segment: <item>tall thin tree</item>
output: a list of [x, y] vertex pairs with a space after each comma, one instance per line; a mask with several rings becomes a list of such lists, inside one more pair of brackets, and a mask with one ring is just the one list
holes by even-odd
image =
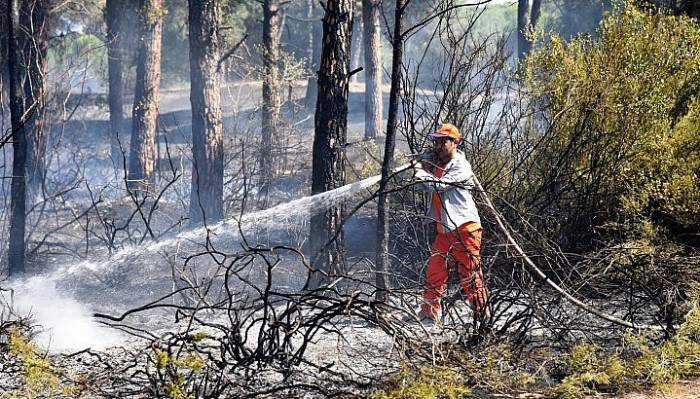
[[518, 42], [518, 58], [521, 59], [531, 50], [532, 42], [528, 36], [537, 24], [541, 13], [541, 0], [532, 0], [532, 6], [529, 0], [518, 0], [517, 18], [518, 30], [517, 34]]
[[26, 122], [28, 114], [34, 111], [36, 104], [32, 104], [24, 95], [23, 82], [27, 75], [25, 67], [23, 49], [25, 45], [20, 20], [20, 0], [8, 0], [6, 5], [7, 19], [9, 23], [9, 40], [8, 44], [10, 91], [10, 104], [13, 150], [13, 174], [11, 184], [11, 213], [8, 260], [10, 275], [16, 275], [25, 272], [25, 236], [26, 184], [27, 136]]
[[[7, 0], [0, 2], [2, 6], [2, 12], [0, 12], [0, 91], [0, 106], [4, 106], [9, 99], [9, 58], [8, 54], [9, 48], [9, 23], [8, 18], [9, 14], [6, 9], [8, 8]], [[0, 138], [4, 138], [4, 133], [0, 137]]]
[[[305, 97], [305, 104], [307, 108], [315, 106], [318, 92], [318, 69], [320, 61], [322, 45], [323, 27], [322, 23], [319, 18], [318, 22], [315, 20], [310, 23], [310, 28], [308, 41], [309, 43], [309, 64], [311, 69], [311, 73], [307, 81], [307, 89]], [[310, 20], [315, 19], [315, 9], [317, 8], [315, 0], [307, 0], [307, 18]]]
[[140, 35], [138, 53], [136, 82], [132, 115], [132, 128], [128, 176], [130, 189], [147, 190], [154, 185], [154, 176], [156, 133], [160, 93], [162, 19], [164, 10], [162, 4], [162, 0], [141, 0], [139, 9]]
[[[325, 3], [325, 14], [323, 20], [323, 43], [318, 80], [318, 96], [316, 104], [312, 170], [312, 193], [316, 194], [340, 187], [345, 184], [345, 149], [347, 138], [347, 126], [350, 54], [352, 27], [352, 0], [336, 0]], [[343, 208], [339, 204], [311, 217], [310, 249], [316, 262], [313, 265], [316, 270], [310, 274], [306, 288], [316, 288], [328, 281], [326, 276], [343, 272], [344, 252], [342, 232], [339, 227], [343, 216]]]
[[122, 46], [123, 40], [123, 11], [124, 2], [115, 0], [107, 0], [105, 4], [105, 20], [107, 28], [108, 72], [108, 100], [110, 123], [110, 144], [112, 161], [116, 167], [121, 167], [123, 163], [120, 142], [124, 140], [123, 136], [120, 138], [124, 125], [123, 70], [124, 50]]
[[10, 275], [23, 273], [25, 269], [25, 234], [27, 187], [28, 183], [36, 186], [43, 182], [44, 170], [43, 165], [46, 140], [46, 133], [43, 127], [43, 117], [46, 83], [46, 53], [48, 45], [48, 12], [46, 0], [8, 0], [5, 8], [8, 25], [9, 40], [8, 44], [10, 91], [11, 130], [13, 146], [13, 174], [11, 183], [10, 228], [8, 261]]
[[381, 35], [380, 24], [381, 0], [363, 0], [362, 5], [362, 13], [364, 33], [365, 84], [365, 126], [364, 139], [369, 140], [374, 139], [381, 134], [381, 129], [383, 113], [382, 74], [381, 47]]
[[388, 184], [394, 165], [393, 161], [396, 138], [399, 104], [399, 97], [401, 89], [402, 71], [401, 67], [402, 63], [404, 43], [404, 34], [403, 29], [404, 15], [408, 0], [396, 0], [395, 6], [394, 25], [392, 37], [392, 58], [391, 81], [388, 115], [382, 172], [378, 202], [377, 235], [377, 245], [375, 261], [375, 279], [377, 288], [376, 299], [380, 301], [384, 301], [387, 285], [385, 276], [389, 263], [388, 248], [389, 228], [387, 219], [388, 215], [387, 193], [385, 189]]
[[529, 0], [518, 0], [517, 13], [517, 51], [519, 60], [523, 59], [526, 52], [527, 44], [527, 28], [529, 24], [528, 18], [529, 10]]
[[43, 183], [46, 172], [45, 157], [48, 138], [48, 130], [45, 125], [45, 106], [48, 63], [47, 57], [49, 38], [48, 34], [49, 24], [49, 0], [26, 0], [21, 2], [20, 9], [20, 22], [23, 45], [23, 51], [27, 76], [23, 82], [24, 95], [29, 103], [33, 105], [33, 110], [29, 113], [25, 122], [27, 134], [27, 185], [34, 191], [38, 191]]
[[533, 0], [530, 13], [530, 26], [534, 29], [537, 25], [539, 21], [539, 19], [541, 15], [541, 10], [542, 0]]
[[280, 4], [279, 0], [263, 0], [263, 53], [262, 118], [261, 145], [259, 161], [259, 168], [262, 179], [260, 190], [261, 205], [266, 206], [269, 189], [273, 175], [273, 165], [272, 152], [278, 129], [281, 98], [278, 68], [280, 45], [280, 33], [281, 23]]
[[223, 219], [223, 172], [224, 168], [223, 151], [223, 135], [221, 97], [220, 91], [221, 75], [218, 65], [220, 57], [219, 41], [220, 9], [219, 0], [189, 0], [189, 38], [191, 89], [190, 94], [192, 113], [193, 164], [190, 203], [190, 217], [193, 222], [211, 222]]
[[[363, 23], [362, 12], [353, 12], [356, 16], [353, 23], [353, 27], [351, 51], [351, 71], [361, 67], [361, 61], [363, 50]], [[351, 82], [356, 84], [359, 80], [359, 74], [355, 74], [351, 76]]]

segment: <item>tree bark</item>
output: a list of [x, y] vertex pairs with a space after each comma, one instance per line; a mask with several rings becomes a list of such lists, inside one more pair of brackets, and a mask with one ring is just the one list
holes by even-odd
[[122, 46], [123, 42], [123, 25], [122, 21], [123, 7], [123, 2], [115, 0], [107, 0], [105, 7], [105, 19], [107, 27], [108, 71], [108, 100], [110, 120], [110, 143], [112, 162], [116, 168], [123, 168], [123, 155], [121, 150], [120, 143], [124, 141], [124, 136], [119, 137], [124, 127], [123, 74], [123, 68], [124, 50]]
[[[318, 81], [318, 96], [316, 104], [312, 170], [312, 193], [316, 194], [337, 188], [345, 185], [345, 147], [347, 139], [347, 125], [349, 78], [350, 52], [352, 28], [352, 0], [347, 0], [327, 1], [323, 21], [323, 44]], [[328, 282], [328, 278], [323, 272], [333, 276], [344, 271], [344, 252], [342, 232], [339, 228], [344, 212], [341, 204], [311, 217], [310, 247], [316, 271], [310, 273], [307, 288], [317, 288]]]
[[138, 51], [136, 83], [132, 116], [132, 131], [130, 147], [129, 170], [128, 176], [130, 189], [146, 191], [154, 185], [155, 142], [156, 136], [156, 125], [158, 113], [161, 66], [161, 59], [162, 7], [162, 0], [140, 0], [140, 42]]
[[222, 112], [220, 91], [221, 87], [221, 75], [218, 69], [218, 62], [220, 57], [219, 44], [220, 8], [218, 0], [189, 0], [189, 38], [191, 89], [190, 94], [192, 117], [193, 163], [190, 202], [190, 218], [195, 223], [207, 223], [219, 221], [223, 218], [223, 172], [224, 168]]
[[262, 89], [263, 102], [262, 107], [262, 124], [259, 166], [260, 175], [262, 180], [259, 188], [260, 201], [263, 208], [267, 206], [269, 189], [273, 176], [273, 165], [272, 152], [278, 128], [281, 99], [278, 68], [280, 43], [281, 12], [279, 0], [263, 0], [263, 72], [264, 70]]
[[365, 126], [364, 139], [369, 140], [376, 139], [381, 133], [383, 110], [382, 77], [380, 15], [380, 0], [363, 0], [363, 5], [362, 12], [364, 32], [365, 86]]
[[394, 24], [394, 31], [392, 37], [392, 61], [391, 84], [384, 156], [378, 201], [377, 234], [377, 250], [375, 262], [376, 299], [382, 302], [385, 298], [387, 286], [385, 275], [389, 265], [388, 248], [389, 226], [387, 221], [388, 215], [388, 208], [386, 188], [394, 166], [393, 160], [395, 147], [399, 101], [399, 96], [401, 89], [402, 72], [401, 68], [403, 52], [404, 39], [402, 35], [404, 14], [406, 4], [406, 0], [396, 0]]
[[[318, 92], [318, 70], [320, 62], [322, 45], [321, 40], [323, 36], [323, 26], [320, 20], [311, 23], [311, 30], [309, 40], [309, 47], [312, 54], [310, 58], [310, 66], [313, 72], [308, 79], [307, 89], [305, 97], [305, 105], [308, 108], [316, 104]], [[315, 0], [307, 0], [308, 9], [307, 15], [310, 20], [314, 17], [314, 8]]]

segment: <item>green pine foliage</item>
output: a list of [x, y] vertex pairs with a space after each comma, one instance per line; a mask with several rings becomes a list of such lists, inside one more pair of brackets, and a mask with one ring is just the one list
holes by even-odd
[[[108, 60], [107, 49], [102, 39], [95, 35], [91, 34], [70, 34], [57, 37], [53, 44], [49, 46], [47, 55], [50, 68], [56, 71], [56, 74], [65, 79], [66, 71], [85, 71], [88, 79], [93, 78], [103, 82], [107, 82], [107, 76]], [[79, 85], [80, 81], [77, 78], [73, 85]], [[82, 77], [79, 72], [78, 76]]]

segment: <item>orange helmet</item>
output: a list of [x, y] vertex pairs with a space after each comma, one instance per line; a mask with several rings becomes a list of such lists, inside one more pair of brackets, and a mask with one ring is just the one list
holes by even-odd
[[434, 138], [438, 138], [447, 137], [457, 141], [461, 139], [461, 135], [458, 129], [455, 125], [449, 123], [445, 123], [435, 132], [429, 135]]

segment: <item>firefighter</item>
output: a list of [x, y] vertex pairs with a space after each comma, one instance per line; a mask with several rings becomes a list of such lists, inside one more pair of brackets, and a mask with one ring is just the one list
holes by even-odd
[[475, 203], [469, 190], [474, 185], [472, 169], [463, 152], [457, 149], [462, 136], [456, 126], [446, 123], [430, 135], [433, 140], [433, 151], [420, 156], [414, 164], [416, 179], [420, 181], [419, 187], [429, 193], [428, 210], [431, 217], [436, 222], [437, 234], [431, 248], [431, 254], [427, 266], [425, 287], [422, 304], [419, 311], [421, 321], [439, 321], [441, 316], [440, 299], [445, 290], [448, 278], [448, 264], [456, 266], [460, 274], [460, 284], [476, 316], [482, 319], [488, 316], [487, 296], [480, 264], [480, 256], [482, 229], [478, 212]]

